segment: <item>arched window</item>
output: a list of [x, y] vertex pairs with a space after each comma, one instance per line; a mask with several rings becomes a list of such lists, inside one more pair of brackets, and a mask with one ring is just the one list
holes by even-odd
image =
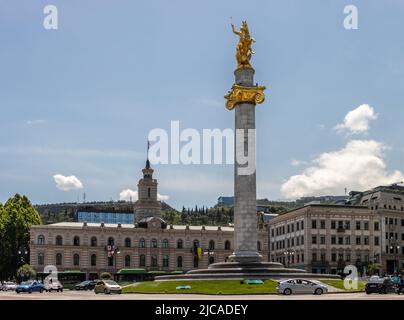
[[231, 244], [229, 240], [228, 240], [226, 241], [225, 242], [225, 250], [230, 250], [231, 248]]
[[39, 235], [37, 240], [37, 244], [40, 245], [45, 245], [45, 239], [44, 235]]
[[182, 239], [178, 239], [177, 242], [177, 249], [183, 249], [183, 240]]
[[151, 257], [151, 265], [154, 269], [155, 268], [158, 266], [158, 262], [157, 257], [158, 256], [154, 255], [152, 256]]
[[261, 251], [261, 243], [259, 240], [257, 243], [257, 250], [260, 251]]
[[80, 246], [80, 238], [77, 236], [75, 236], [73, 241], [73, 245], [76, 246]]
[[39, 253], [38, 256], [38, 265], [44, 265], [44, 255], [43, 253]]
[[79, 254], [74, 254], [73, 259], [73, 265], [75, 266], [79, 266], [80, 262], [80, 259]]
[[96, 266], [96, 262], [97, 258], [96, 259], [96, 254], [92, 254], [91, 257], [91, 266]]
[[158, 247], [157, 242], [157, 240], [156, 239], [152, 239], [151, 242], [151, 248], [157, 248]]
[[58, 246], [62, 246], [63, 244], [63, 240], [62, 236], [58, 235], [56, 238], [56, 245]]
[[139, 241], [139, 248], [145, 248], [146, 246], [145, 239], [143, 238], [142, 237]]
[[60, 266], [61, 264], [62, 266], [62, 255], [61, 253], [57, 253], [56, 256], [56, 265]]
[[214, 240], [210, 240], [209, 243], [209, 250], [214, 250], [215, 248], [215, 244]]
[[183, 264], [183, 260], [182, 256], [178, 256], [177, 259], [177, 266], [178, 268], [182, 268]]
[[130, 264], [131, 260], [130, 255], [126, 255], [125, 258], [125, 267], [130, 267]]
[[145, 267], [146, 265], [146, 259], [145, 255], [140, 255], [139, 260], [139, 266], [141, 267]]
[[162, 242], [162, 248], [169, 248], [169, 243], [168, 239], [164, 239]]
[[164, 255], [163, 258], [163, 267], [168, 268], [169, 266], [169, 259], [168, 255]]
[[97, 245], [97, 239], [94, 235], [91, 239], [91, 247], [96, 247]]
[[194, 266], [194, 268], [198, 268], [199, 264], [199, 260], [198, 256], [194, 256], [193, 262]]
[[126, 238], [125, 241], [125, 247], [131, 247], [131, 239], [130, 238]]
[[214, 258], [215, 257], [211, 256], [209, 258], [209, 264], [213, 264], [214, 262]]
[[107, 242], [109, 246], [113, 246], [114, 244], [114, 238], [113, 237], [109, 237], [108, 240], [108, 242]]

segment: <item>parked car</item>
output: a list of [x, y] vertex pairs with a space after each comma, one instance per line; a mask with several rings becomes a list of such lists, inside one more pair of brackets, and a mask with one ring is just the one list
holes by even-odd
[[8, 281], [4, 282], [0, 287], [0, 290], [3, 291], [15, 291], [17, 286], [17, 284], [13, 282], [6, 282]]
[[403, 293], [404, 295], [404, 278], [401, 278], [401, 280], [398, 286], [397, 287], [396, 293], [399, 294]]
[[48, 292], [55, 291], [59, 292], [63, 292], [63, 286], [60, 282], [59, 280], [55, 279], [50, 279], [53, 281], [48, 281], [45, 285], [45, 290]]
[[277, 288], [277, 292], [281, 294], [288, 295], [295, 293], [300, 294], [304, 294], [304, 293], [320, 295], [328, 292], [328, 288], [324, 285], [319, 284], [303, 279], [288, 279], [290, 280], [279, 281]]
[[365, 287], [365, 291], [367, 294], [376, 293], [383, 294], [392, 293], [396, 292], [397, 288], [397, 285], [390, 279], [392, 278], [383, 278], [379, 279], [375, 279], [369, 280]]
[[39, 282], [34, 280], [30, 280], [30, 281], [23, 282], [16, 287], [16, 291], [17, 293], [26, 292], [30, 293], [35, 292], [39, 292], [41, 293], [46, 290], [44, 285], [43, 284]]
[[95, 286], [97, 282], [92, 280], [86, 280], [88, 281], [84, 281], [76, 285], [75, 284], [75, 289], [78, 290], [94, 290]]
[[120, 285], [119, 284], [112, 280], [98, 280], [96, 284], [94, 290], [94, 291], [96, 294], [101, 293], [109, 294], [114, 293], [120, 294], [122, 293], [122, 289]]

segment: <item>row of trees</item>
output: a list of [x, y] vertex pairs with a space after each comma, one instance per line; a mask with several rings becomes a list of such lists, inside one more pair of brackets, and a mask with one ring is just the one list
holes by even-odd
[[198, 209], [197, 207], [195, 208], [187, 209], [183, 208], [181, 212], [175, 211], [163, 211], [162, 216], [168, 224], [178, 224], [201, 225], [226, 225], [233, 222], [234, 213], [232, 207], [208, 208], [203, 207]]
[[29, 260], [29, 245], [30, 235], [29, 231], [31, 226], [41, 224], [41, 219], [38, 213], [33, 207], [27, 197], [17, 194], [11, 198], [3, 205], [0, 202], [0, 279], [17, 278], [17, 270]]

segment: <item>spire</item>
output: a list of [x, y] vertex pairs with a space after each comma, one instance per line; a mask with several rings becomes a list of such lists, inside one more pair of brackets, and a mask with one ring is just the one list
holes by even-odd
[[149, 153], [150, 143], [148, 139], [147, 144], [147, 156], [146, 165], [146, 169], [150, 169], [150, 163], [148, 155]]

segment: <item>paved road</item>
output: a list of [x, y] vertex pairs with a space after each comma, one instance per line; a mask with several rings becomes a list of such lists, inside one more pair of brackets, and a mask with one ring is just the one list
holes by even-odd
[[391, 294], [383, 295], [375, 294], [367, 295], [364, 293], [349, 293], [325, 294], [320, 296], [308, 295], [294, 295], [290, 296], [276, 295], [209, 295], [187, 294], [133, 294], [111, 295], [98, 294], [98, 295], [91, 291], [72, 291], [66, 290], [62, 293], [53, 292], [51, 293], [34, 293], [30, 294], [26, 293], [22, 293], [18, 294], [14, 292], [0, 292], [0, 300], [87, 300], [157, 300], [161, 299], [168, 300], [404, 300], [404, 295]]

